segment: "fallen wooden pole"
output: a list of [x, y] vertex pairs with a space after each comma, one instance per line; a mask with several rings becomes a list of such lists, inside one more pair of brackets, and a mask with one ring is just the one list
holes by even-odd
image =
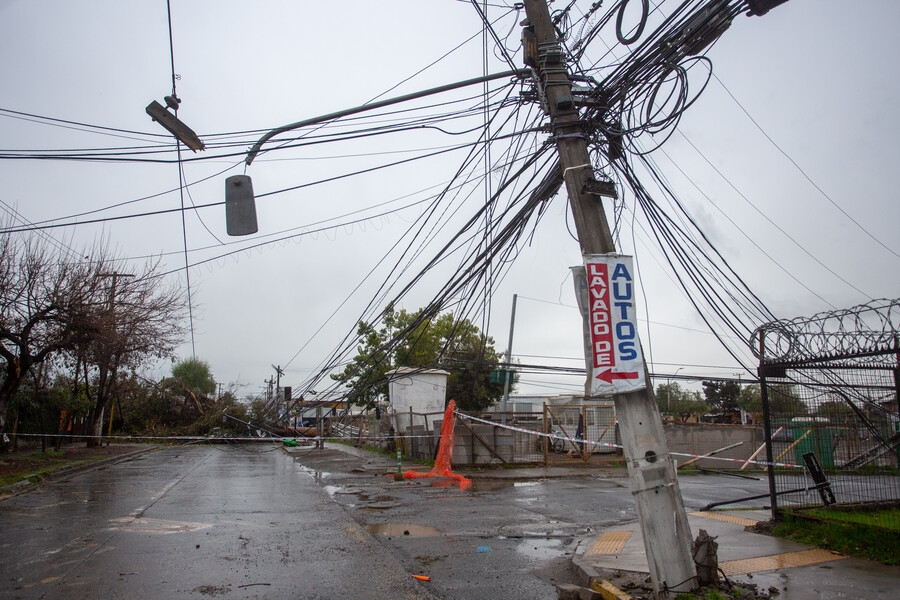
[[[764, 442], [744, 463], [739, 470], [744, 470], [760, 453], [766, 447], [766, 443]], [[783, 426], [780, 426], [772, 435], [772, 439], [776, 436], [783, 430]]]
[[[773, 463], [778, 463], [781, 458], [787, 454], [804, 439], [813, 431], [810, 429], [799, 438], [790, 445], [780, 455], [774, 459]], [[768, 466], [763, 469], [768, 471]]]
[[701, 456], [698, 456], [678, 466], [679, 469], [700, 460], [728, 450], [743, 445], [743, 441], [737, 443], [729, 445], [707, 453]]

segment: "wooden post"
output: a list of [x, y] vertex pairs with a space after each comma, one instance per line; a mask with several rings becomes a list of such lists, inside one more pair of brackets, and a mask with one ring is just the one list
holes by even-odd
[[316, 407], [316, 434], [317, 438], [316, 443], [316, 448], [324, 448], [324, 429], [322, 408], [321, 405]]
[[543, 403], [543, 433], [545, 434], [542, 438], [542, 447], [544, 467], [549, 464], [549, 439], [546, 434], [550, 434], [548, 420], [548, 407], [546, 403]]
[[[766, 443], [765, 440], [761, 446], [747, 459], [741, 467], [740, 470], [746, 469], [750, 463], [766, 448]], [[780, 427], [771, 435], [776, 436], [783, 430], [783, 427]]]
[[[800, 437], [791, 444], [780, 454], [772, 461], [773, 463], [777, 462], [786, 455], [792, 450], [802, 441], [808, 436], [812, 433], [812, 429], [808, 430]], [[763, 470], [767, 470], [770, 468], [768, 466]]]
[[414, 415], [412, 405], [409, 408], [409, 419], [407, 433], [407, 445], [405, 446], [408, 456], [412, 457], [413, 453], [413, 437], [413, 419]]
[[428, 443], [428, 455], [435, 456], [435, 452], [434, 437], [430, 429], [428, 419], [428, 415], [427, 413], [423, 415], [424, 420], [425, 438]]
[[699, 456], [697, 456], [678, 466], [678, 468], [682, 468], [700, 460], [737, 447], [743, 445], [744, 441], [741, 441], [736, 443], [711, 451]]

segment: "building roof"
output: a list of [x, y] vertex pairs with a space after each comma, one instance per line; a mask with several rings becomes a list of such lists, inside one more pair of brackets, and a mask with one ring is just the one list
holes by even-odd
[[442, 375], [449, 376], [450, 372], [439, 369], [433, 369], [410, 367], [399, 367], [385, 373], [387, 377], [415, 374], [423, 374]]

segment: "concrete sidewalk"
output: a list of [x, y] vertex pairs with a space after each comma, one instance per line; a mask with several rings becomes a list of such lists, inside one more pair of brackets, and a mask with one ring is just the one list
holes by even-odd
[[[719, 566], [729, 581], [756, 585], [759, 592], [767, 592], [780, 600], [825, 600], [835, 598], [848, 599], [886, 600], [896, 598], [900, 587], [900, 567], [893, 567], [783, 540], [755, 532], [751, 529], [756, 523], [770, 519], [770, 512], [761, 510], [737, 510], [693, 513], [688, 514], [692, 537], [696, 538], [701, 529], [717, 539]], [[614, 591], [624, 592], [621, 598], [627, 598], [629, 582], [647, 578], [649, 570], [640, 525], [635, 522], [604, 530], [580, 543], [573, 559], [586, 584], [605, 582], [611, 584]]]

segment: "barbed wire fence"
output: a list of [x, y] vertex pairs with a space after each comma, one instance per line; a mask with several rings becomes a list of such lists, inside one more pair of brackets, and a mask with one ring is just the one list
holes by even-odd
[[770, 463], [784, 459], [806, 466], [803, 472], [769, 469], [770, 496], [773, 513], [825, 506], [874, 509], [900, 506], [900, 409], [897, 404], [900, 388], [900, 300], [879, 299], [852, 308], [823, 312], [810, 317], [773, 321], [757, 328], [750, 341], [758, 359], [768, 457]]

